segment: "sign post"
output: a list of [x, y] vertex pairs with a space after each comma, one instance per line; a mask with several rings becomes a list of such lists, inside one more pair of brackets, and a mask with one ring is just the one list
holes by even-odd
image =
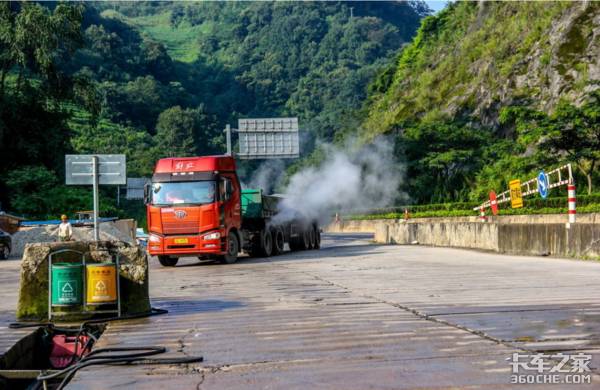
[[94, 211], [93, 215], [94, 221], [94, 240], [99, 242], [99, 227], [98, 222], [99, 216], [98, 212], [99, 206], [99, 171], [98, 169], [99, 165], [98, 160], [98, 156], [92, 156], [93, 162], [93, 211]]
[[99, 204], [99, 184], [118, 185], [122, 185], [126, 184], [126, 155], [66, 155], [66, 185], [93, 185], [94, 231], [94, 240], [99, 241], [99, 226], [98, 222]]

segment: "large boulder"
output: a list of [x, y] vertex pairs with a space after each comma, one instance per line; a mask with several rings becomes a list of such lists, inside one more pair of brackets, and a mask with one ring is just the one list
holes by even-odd
[[[45, 321], [48, 317], [48, 261], [49, 255], [65, 249], [82, 253], [86, 255], [86, 263], [108, 263], [115, 262], [118, 254], [120, 266], [119, 270], [122, 314], [126, 316], [151, 312], [149, 298], [148, 275], [148, 264], [147, 253], [143, 248], [133, 244], [121, 241], [95, 241], [85, 242], [78, 241], [74, 242], [46, 243], [27, 244], [21, 266], [21, 280], [17, 314], [17, 321]], [[82, 255], [71, 251], [59, 253], [53, 256], [53, 263], [82, 263]], [[52, 319], [69, 321], [91, 317], [97, 306], [88, 306], [89, 314], [77, 314], [61, 316], [56, 316]], [[63, 312], [82, 311], [82, 307], [63, 307], [54, 310]]]

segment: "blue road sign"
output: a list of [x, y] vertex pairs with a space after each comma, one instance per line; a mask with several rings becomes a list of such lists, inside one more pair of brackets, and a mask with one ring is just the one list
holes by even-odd
[[548, 180], [544, 171], [540, 171], [538, 175], [538, 187], [540, 195], [543, 199], [546, 199], [548, 195]]

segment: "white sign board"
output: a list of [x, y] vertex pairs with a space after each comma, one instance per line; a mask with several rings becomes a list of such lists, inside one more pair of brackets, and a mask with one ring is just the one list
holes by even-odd
[[241, 159], [291, 158], [299, 158], [298, 118], [264, 118], [262, 119], [239, 119], [237, 132], [239, 133], [239, 152], [235, 156]]
[[98, 156], [98, 177], [100, 185], [122, 185], [126, 184], [126, 155], [66, 155], [66, 185], [93, 185], [94, 179], [93, 160], [92, 156]]

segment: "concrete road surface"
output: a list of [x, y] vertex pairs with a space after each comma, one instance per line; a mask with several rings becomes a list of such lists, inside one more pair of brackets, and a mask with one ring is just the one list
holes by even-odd
[[[267, 259], [242, 258], [232, 265], [184, 259], [174, 268], [162, 268], [156, 259], [151, 259], [151, 295], [153, 307], [168, 309], [170, 314], [143, 319], [111, 323], [96, 347], [158, 345], [167, 347], [168, 353], [161, 357], [204, 356], [204, 363], [179, 366], [90, 367], [79, 372], [67, 389], [383, 389], [458, 388], [599, 389], [600, 341], [600, 262], [540, 257], [512, 256], [450, 248], [369, 245], [371, 235], [357, 234], [324, 235], [323, 250], [291, 253]], [[0, 321], [5, 321], [13, 309], [0, 302]], [[5, 284], [4, 269], [15, 266], [0, 262], [0, 277]], [[513, 373], [512, 363], [521, 363], [519, 373]], [[0, 290], [5, 297], [12, 290], [4, 285]], [[520, 380], [538, 382], [533, 384], [511, 384]], [[576, 360], [585, 362], [577, 373]], [[591, 383], [576, 384], [566, 383], [580, 380]]]

